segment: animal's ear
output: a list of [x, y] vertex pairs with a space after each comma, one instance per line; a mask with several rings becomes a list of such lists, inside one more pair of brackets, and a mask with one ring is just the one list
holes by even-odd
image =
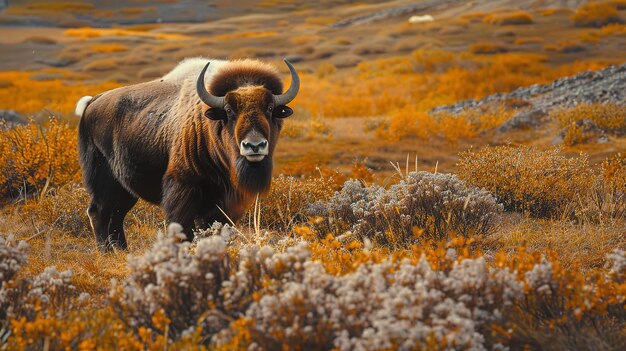
[[205, 112], [205, 116], [208, 118], [212, 120], [227, 120], [227, 115], [225, 110], [218, 108], [210, 108]]
[[290, 116], [293, 114], [293, 110], [289, 107], [285, 105], [281, 105], [283, 106], [278, 106], [274, 109], [273, 113], [273, 117], [278, 118], [285, 118]]

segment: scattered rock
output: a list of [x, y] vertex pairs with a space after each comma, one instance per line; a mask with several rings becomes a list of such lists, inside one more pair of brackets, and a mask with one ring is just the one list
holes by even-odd
[[543, 124], [547, 119], [547, 114], [545, 110], [539, 109], [534, 109], [532, 110], [526, 111], [518, 113], [498, 127], [498, 132], [508, 132], [512, 130], [523, 129], [531, 129], [536, 128]]
[[[338, 28], [356, 25], [368, 24], [374, 22], [422, 11], [433, 10], [444, 7], [451, 3], [460, 2], [457, 0], [431, 0], [429, 1], [422, 1], [416, 4], [406, 5], [374, 12], [354, 17], [339, 21], [331, 25], [331, 27]], [[427, 15], [419, 17], [427, 17]]]
[[570, 137], [570, 144], [587, 144], [594, 143], [596, 144], [605, 143], [609, 141], [608, 137], [605, 131], [599, 127], [591, 119], [582, 119], [575, 122], [569, 127], [564, 128], [553, 142], [553, 144], [558, 144], [563, 142], [570, 132], [576, 135]]
[[414, 15], [416, 16], [411, 16], [408, 21], [411, 24], [417, 24], [421, 23], [430, 22], [434, 21], [434, 17], [430, 15]]
[[459, 113], [467, 109], [493, 105], [511, 99], [519, 99], [527, 101], [532, 105], [534, 110], [540, 110], [549, 111], [555, 107], [569, 107], [581, 103], [604, 103], [611, 102], [621, 104], [626, 100], [626, 64], [610, 66], [598, 71], [588, 71], [572, 76], [558, 79], [548, 84], [541, 85], [537, 84], [520, 88], [508, 93], [498, 93], [479, 100], [472, 99], [459, 102], [453, 105], [436, 107], [431, 112], [442, 112]]
[[15, 111], [13, 110], [0, 110], [0, 125], [8, 126], [9, 127], [13, 127], [19, 125], [27, 124], [28, 122], [24, 117]]

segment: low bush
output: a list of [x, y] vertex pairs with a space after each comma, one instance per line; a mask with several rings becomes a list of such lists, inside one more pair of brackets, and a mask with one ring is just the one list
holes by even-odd
[[5, 81], [11, 82], [11, 85], [0, 88], [0, 106], [4, 109], [13, 109], [23, 114], [30, 113], [38, 113], [45, 109], [57, 113], [65, 114], [69, 115], [74, 110], [76, 102], [80, 97], [87, 95], [92, 95], [96, 92], [100, 92], [119, 87], [119, 84], [110, 82], [94, 83], [69, 83], [64, 80], [76, 79], [85, 79], [84, 74], [77, 74], [74, 72], [62, 72], [73, 75], [63, 79], [57, 79], [38, 81], [30, 78], [39, 72], [4, 71], [0, 73], [0, 82]]
[[62, 122], [52, 119], [48, 122], [43, 124], [30, 123], [7, 130], [0, 131], [0, 199], [6, 201], [19, 195], [35, 194], [42, 195], [50, 188], [59, 186], [73, 181], [78, 182], [80, 178], [79, 166], [77, 160], [77, 130]]
[[90, 47], [90, 48], [92, 52], [101, 53], [115, 53], [124, 52], [128, 50], [128, 46], [121, 44], [113, 43], [109, 43], [111, 44], [95, 44]]
[[365, 187], [358, 181], [352, 180], [347, 181], [341, 190], [330, 197], [328, 201], [318, 201], [309, 207], [310, 216], [321, 217], [315, 227], [322, 236], [330, 232], [340, 234], [347, 230], [361, 238], [368, 238], [382, 245], [401, 247], [425, 239], [441, 239], [453, 234], [465, 236], [488, 234], [495, 224], [500, 208], [493, 196], [485, 191], [468, 186], [454, 175], [446, 174], [434, 174], [426, 172], [410, 172], [400, 183], [392, 185], [387, 189], [376, 185]]
[[[79, 296], [68, 282], [69, 273], [59, 273], [49, 269], [37, 278], [28, 278], [29, 294], [11, 295], [13, 286], [7, 282], [25, 281], [15, 277], [25, 259], [25, 248], [0, 238], [0, 276], [5, 277], [0, 295], [30, 307], [30, 296], [37, 299], [42, 312], [30, 315], [8, 308], [10, 331], [2, 341], [8, 349], [79, 348], [89, 349], [98, 346], [115, 349], [215, 349], [220, 350], [273, 349], [399, 349], [417, 346], [426, 349], [497, 349], [505, 347], [540, 347], [547, 350], [558, 349], [564, 345], [614, 348], [626, 339], [621, 323], [625, 321], [623, 283], [626, 279], [626, 251], [617, 249], [605, 257], [605, 266], [585, 273], [574, 267], [563, 267], [553, 254], [528, 253], [522, 248], [513, 253], [496, 252], [490, 260], [471, 253], [461, 241], [431, 248], [414, 246], [395, 258], [378, 258], [369, 245], [360, 248], [360, 264], [344, 274], [331, 274], [322, 262], [313, 260], [306, 243], [294, 243], [281, 252], [267, 246], [250, 245], [239, 249], [226, 228], [221, 234], [199, 239], [195, 243], [179, 242], [179, 227], [172, 225], [168, 235], [162, 237], [144, 255], [129, 258], [129, 276], [111, 286], [109, 299], [98, 305], [85, 306], [86, 295]], [[349, 247], [333, 242], [333, 246], [316, 249], [340, 252]]]
[[593, 185], [594, 179], [594, 173], [590, 167], [585, 156], [570, 158], [561, 155], [559, 149], [555, 148], [543, 151], [532, 147], [497, 146], [484, 148], [480, 150], [471, 150], [461, 153], [458, 165], [460, 178], [472, 185], [484, 188], [493, 193], [502, 204], [507, 211], [522, 211], [538, 217], [559, 217], [571, 211], [574, 204], [578, 202], [580, 196], [584, 196]]
[[529, 13], [521, 11], [515, 11], [517, 12], [497, 13], [488, 15], [483, 18], [483, 22], [492, 24], [501, 25], [515, 25], [532, 24], [533, 22], [532, 17]]
[[[321, 176], [305, 178], [281, 175], [272, 179], [271, 191], [266, 196], [261, 198], [258, 211], [264, 228], [275, 230], [282, 232], [290, 232], [295, 225], [303, 224], [308, 221], [307, 210], [308, 206], [315, 201], [327, 199], [339, 186], [332, 175], [328, 177]], [[253, 213], [249, 213], [244, 220], [242, 226], [252, 225], [253, 219]]]
[[609, 2], [587, 2], [577, 8], [575, 12], [571, 17], [571, 19], [575, 25], [582, 26], [600, 27], [612, 23], [617, 23], [621, 21], [617, 7]]
[[604, 132], [610, 135], [621, 136], [626, 135], [626, 107], [615, 103], [608, 103], [604, 104], [600, 103], [584, 103], [573, 107], [559, 109], [552, 112], [551, 116], [556, 122], [558, 126], [564, 133], [563, 142], [567, 145], [572, 145], [586, 142], [589, 137], [582, 128], [579, 122], [585, 120], [589, 120]]
[[470, 184], [487, 189], [495, 195], [507, 211], [521, 211], [536, 217], [569, 218], [592, 223], [605, 223], [609, 222], [620, 223], [626, 218], [626, 181], [621, 174], [624, 168], [622, 158], [619, 154], [610, 158], [598, 169], [589, 166], [586, 155], [569, 158], [561, 155], [558, 147], [544, 151], [531, 147], [497, 146], [499, 147], [487, 147], [477, 151], [472, 150], [461, 153], [459, 164], [459, 176]]
[[522, 45], [535, 44], [539, 44], [544, 42], [544, 38], [540, 37], [523, 37], [515, 40], [514, 43], [516, 45]]
[[[24, 241], [17, 242], [13, 237], [0, 234], [0, 331], [4, 337], [0, 343], [4, 343], [12, 328], [16, 327], [20, 322], [33, 321], [39, 318], [53, 317], [63, 319], [72, 308], [77, 308], [89, 298], [88, 294], [79, 294], [71, 282], [72, 273], [68, 271], [59, 272], [53, 267], [48, 267], [41, 273], [30, 278], [20, 277], [18, 273], [26, 263], [29, 247]], [[43, 344], [43, 339], [36, 342]]]
[[508, 50], [507, 46], [501, 43], [487, 42], [480, 42], [472, 44], [469, 48], [469, 51], [474, 54], [493, 54], [507, 52]]

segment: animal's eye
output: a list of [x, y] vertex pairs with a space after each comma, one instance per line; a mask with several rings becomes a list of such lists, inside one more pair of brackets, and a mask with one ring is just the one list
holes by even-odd
[[268, 108], [268, 112], [271, 113], [272, 113], [273, 109], [273, 107], [271, 104]]
[[290, 116], [293, 114], [293, 110], [287, 106], [280, 106], [272, 113], [273, 117], [278, 118], [285, 118]]

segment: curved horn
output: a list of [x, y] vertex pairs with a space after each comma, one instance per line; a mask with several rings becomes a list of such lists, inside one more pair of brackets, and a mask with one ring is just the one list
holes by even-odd
[[296, 96], [299, 90], [300, 86], [300, 82], [299, 77], [297, 72], [291, 63], [285, 58], [284, 61], [288, 67], [291, 73], [291, 84], [288, 90], [284, 93], [280, 95], [274, 95], [274, 102], [276, 106], [285, 105], [293, 100]]
[[224, 108], [224, 97], [218, 97], [213, 95], [208, 92], [205, 86], [205, 74], [211, 62], [208, 62], [201, 72], [197, 80], [196, 89], [198, 95], [202, 102], [211, 107], [216, 108]]

